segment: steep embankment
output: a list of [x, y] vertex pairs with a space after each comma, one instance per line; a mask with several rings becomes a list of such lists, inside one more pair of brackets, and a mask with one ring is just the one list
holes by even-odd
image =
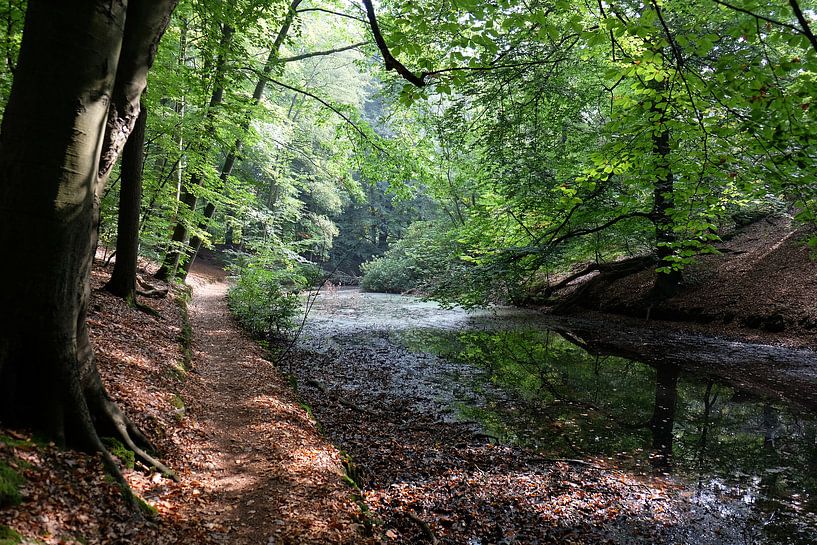
[[801, 346], [817, 346], [817, 261], [812, 260], [804, 241], [809, 231], [794, 225], [786, 218], [761, 220], [734, 233], [719, 247], [721, 254], [701, 256], [695, 265], [685, 271], [685, 282], [680, 292], [670, 299], [657, 303], [648, 296], [656, 275], [651, 269], [618, 278], [607, 275], [591, 274], [577, 280], [564, 291], [563, 300], [569, 298], [571, 304], [559, 310], [569, 314], [581, 314], [606, 320], [632, 319], [642, 325], [688, 329], [764, 342], [780, 342]]
[[[158, 456], [178, 473], [179, 483], [139, 465], [123, 471], [132, 487], [159, 515], [152, 519], [137, 518], [128, 509], [97, 458], [34, 442], [26, 435], [0, 428], [0, 543], [16, 543], [18, 538], [2, 541], [13, 529], [29, 542], [56, 544], [122, 543], [145, 544], [245, 544], [367, 543], [360, 533], [360, 511], [346, 485], [338, 451], [322, 437], [307, 411], [299, 405], [288, 385], [255, 344], [239, 330], [226, 309], [224, 273], [207, 267], [192, 274], [193, 298], [190, 305], [191, 339], [179, 307], [173, 299], [147, 301], [158, 313], [158, 317], [135, 309], [99, 289], [108, 277], [107, 271], [95, 271], [93, 308], [89, 317], [100, 370], [110, 393], [158, 447]], [[185, 370], [184, 339], [192, 340], [192, 360]], [[127, 453], [115, 448], [115, 453], [127, 459]]]

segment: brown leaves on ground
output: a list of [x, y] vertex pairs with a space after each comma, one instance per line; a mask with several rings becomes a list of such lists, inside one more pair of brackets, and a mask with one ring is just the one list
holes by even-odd
[[[804, 241], [812, 232], [806, 227], [795, 225], [789, 217], [763, 219], [734, 232], [724, 235], [724, 242], [717, 245], [720, 254], [699, 256], [694, 264], [684, 271], [684, 285], [677, 295], [657, 305], [648, 296], [655, 280], [655, 271], [646, 270], [620, 278], [604, 279], [587, 275], [587, 282], [591, 284], [571, 313], [586, 313], [586, 309], [629, 316], [642, 325], [655, 323], [658, 328], [676, 328], [738, 338], [749, 341], [816, 348], [817, 344], [817, 261], [813, 259]], [[591, 318], [605, 320], [623, 320], [619, 317], [601, 316], [590, 313]]]
[[311, 543], [364, 543], [360, 510], [344, 481], [339, 453], [323, 438], [306, 411], [300, 407], [283, 378], [263, 359], [261, 350], [236, 327], [225, 306], [223, 275], [193, 276], [194, 296], [190, 309], [194, 332], [194, 370], [185, 372], [180, 339], [183, 324], [175, 298], [144, 301], [160, 314], [160, 318], [132, 307], [100, 289], [109, 274], [95, 270], [93, 303], [89, 318], [98, 365], [110, 394], [157, 446], [159, 458], [178, 473], [179, 482], [174, 482], [140, 465], [124, 472], [134, 491], [159, 513], [155, 518], [139, 518], [129, 510], [111, 479], [105, 475], [98, 457], [58, 449], [52, 445], [36, 445], [11, 430], [0, 430], [6, 437], [0, 444], [0, 459], [23, 474], [22, 504], [0, 510], [0, 525], [9, 526], [29, 540], [50, 544], [99, 543], [168, 544], [246, 543], [276, 545]]
[[330, 438], [352, 457], [352, 474], [360, 484], [382, 544], [530, 545], [601, 544], [634, 545], [743, 543], [744, 526], [688, 498], [691, 489], [663, 475], [642, 474], [613, 466], [612, 459], [552, 459], [525, 448], [494, 444], [469, 422], [450, 421], [413, 396], [433, 395], [410, 387], [392, 388], [391, 383], [402, 382], [401, 365], [386, 361], [397, 356], [361, 338], [356, 343], [333, 339], [333, 350], [323, 353], [298, 352], [295, 368], [303, 396], [308, 400]]

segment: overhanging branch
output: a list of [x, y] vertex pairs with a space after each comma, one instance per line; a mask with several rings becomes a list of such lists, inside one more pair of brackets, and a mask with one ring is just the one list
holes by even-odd
[[297, 13], [318, 12], [326, 13], [340, 17], [351, 19], [357, 21], [362, 22], [368, 25], [368, 21], [362, 18], [349, 14], [323, 8], [306, 8], [302, 9], [296, 10]]
[[269, 82], [280, 87], [311, 98], [330, 110], [340, 117], [358, 133], [380, 151], [389, 155], [386, 151], [375, 142], [350, 118], [340, 110], [324, 99], [310, 92], [270, 78]]
[[417, 75], [406, 67], [392, 55], [381, 32], [373, 5], [371, 0], [363, 0], [372, 33], [376, 43], [384, 59], [386, 70], [394, 70], [405, 79], [416, 86], [421, 88], [426, 86], [424, 78], [426, 74]]
[[318, 56], [326, 56], [357, 48], [368, 44], [370, 42], [358, 42], [358, 43], [323, 51], [309, 52], [289, 57], [279, 58], [277, 62], [284, 63], [294, 62]]

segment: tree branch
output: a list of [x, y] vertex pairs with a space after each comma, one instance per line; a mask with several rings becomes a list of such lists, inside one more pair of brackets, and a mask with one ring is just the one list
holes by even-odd
[[368, 25], [370, 23], [365, 19], [361, 18], [345, 13], [322, 8], [303, 8], [305, 9], [296, 10], [297, 13], [316, 12], [321, 12], [358, 21]]
[[286, 63], [298, 61], [318, 56], [325, 56], [334, 54], [357, 48], [368, 44], [371, 42], [360, 42], [329, 50], [304, 53], [290, 57], [286, 57], [278, 59], [278, 62], [282, 63]]
[[363, 0], [372, 33], [376, 43], [384, 59], [386, 71], [394, 70], [405, 79], [416, 86], [421, 88], [427, 86], [424, 80], [425, 74], [416, 75], [396, 59], [391, 53], [380, 30], [376, 17], [375, 11], [371, 0]]
[[375, 142], [353, 121], [344, 113], [330, 103], [318, 96], [310, 92], [270, 78], [268, 81], [278, 86], [311, 98], [330, 110], [340, 117], [365, 139], [372, 144], [375, 148], [384, 153], [389, 154]]
[[811, 29], [809, 24], [802, 11], [797, 0], [790, 0], [789, 2], [796, 17], [802, 28], [802, 32], [809, 40], [815, 52], [817, 52], [817, 39]]
[[714, 0], [715, 3], [741, 13], [743, 13], [772, 24], [790, 29], [798, 33], [804, 33], [803, 30], [793, 25], [786, 23], [752, 12], [749, 10], [742, 8], [721, 0]]

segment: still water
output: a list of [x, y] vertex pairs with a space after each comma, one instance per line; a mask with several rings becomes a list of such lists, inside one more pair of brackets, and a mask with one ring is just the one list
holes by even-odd
[[[611, 354], [640, 353], [646, 344], [625, 351], [627, 340], [617, 339], [616, 350], [595, 345], [585, 332], [573, 332], [568, 325], [554, 328], [554, 322], [532, 312], [504, 309], [473, 312], [442, 308], [415, 298], [340, 290], [319, 295], [311, 311], [301, 345], [312, 350], [385, 355], [390, 377], [385, 395], [403, 396], [418, 410], [439, 415], [439, 419], [471, 425], [493, 441], [523, 446], [548, 457], [578, 459], [597, 465], [670, 480], [685, 491], [688, 503], [705, 515], [733, 519], [752, 531], [730, 537], [723, 542], [806, 545], [817, 544], [817, 422], [812, 407], [793, 391], [817, 386], [806, 370], [799, 374], [799, 382], [787, 382], [788, 368], [768, 362], [778, 375], [766, 376], [763, 361], [748, 369], [758, 349], [729, 342], [722, 359], [712, 353], [688, 361], [670, 346], [662, 346], [663, 353], [677, 357], [644, 357], [645, 363]], [[348, 390], [366, 387], [366, 374], [376, 372], [364, 366], [340, 378]], [[792, 353], [780, 357], [798, 362], [811, 356]], [[741, 363], [718, 366], [720, 359]], [[765, 360], [772, 360], [777, 352], [764, 353]]]

